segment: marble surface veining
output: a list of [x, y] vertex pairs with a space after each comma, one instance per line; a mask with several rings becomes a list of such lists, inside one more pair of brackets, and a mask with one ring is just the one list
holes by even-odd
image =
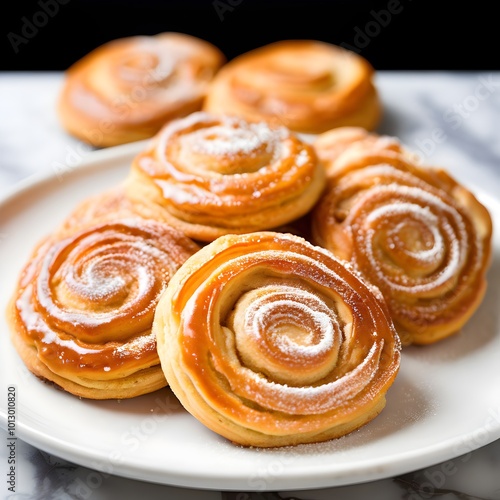
[[[0, 447], [0, 461], [2, 465], [1, 498], [16, 499], [112, 499], [163, 498], [211, 500], [272, 500], [297, 498], [309, 500], [338, 499], [398, 499], [411, 500], [433, 498], [450, 499], [500, 499], [500, 440], [445, 462], [396, 477], [347, 486], [304, 491], [266, 492], [205, 491], [148, 483], [106, 474], [66, 461], [18, 440], [15, 451], [17, 477], [15, 492], [8, 490], [8, 467], [9, 449], [3, 443]], [[397, 136], [428, 164], [440, 165], [450, 170], [458, 180], [469, 178], [473, 168], [474, 187], [498, 197], [500, 188], [500, 73], [412, 72], [379, 72], [377, 82], [386, 111], [379, 132]], [[62, 82], [60, 73], [0, 73], [0, 198], [29, 176], [38, 172], [57, 175], [89, 154], [91, 148], [68, 136], [61, 130], [55, 111], [57, 96]], [[7, 432], [1, 429], [0, 442], [7, 443]]]

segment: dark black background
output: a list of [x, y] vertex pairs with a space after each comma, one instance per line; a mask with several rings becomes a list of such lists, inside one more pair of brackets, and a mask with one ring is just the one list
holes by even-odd
[[[63, 70], [97, 46], [107, 41], [125, 36], [173, 31], [188, 33], [210, 41], [219, 47], [229, 59], [253, 48], [282, 39], [317, 39], [354, 48], [380, 70], [500, 70], [500, 47], [498, 22], [490, 7], [493, 3], [451, 2], [420, 0], [386, 0], [382, 1], [348, 0], [312, 0], [308, 1], [262, 0], [195, 0], [173, 1], [145, 0], [55, 0], [15, 1], [9, 0], [7, 14], [5, 2], [0, 20], [1, 34], [0, 70]], [[394, 12], [388, 17], [389, 9]]]

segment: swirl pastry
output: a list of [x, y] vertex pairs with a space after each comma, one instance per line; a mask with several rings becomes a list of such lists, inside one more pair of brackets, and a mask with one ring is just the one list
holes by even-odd
[[175, 120], [166, 125], [140, 154], [134, 160], [126, 186], [128, 195], [135, 200], [147, 200], [163, 208], [165, 219], [191, 237], [201, 241], [211, 241], [224, 234], [249, 232], [274, 228], [288, 223], [306, 214], [317, 201], [325, 185], [325, 173], [312, 148], [285, 127], [264, 122], [250, 122], [237, 117], [219, 116], [198, 112], [184, 118]]
[[400, 361], [400, 343], [383, 301], [378, 292], [328, 252], [294, 235], [272, 232], [257, 232], [244, 235], [226, 235], [209, 244], [185, 262], [170, 282], [156, 309], [153, 330], [157, 334], [159, 356], [169, 385], [186, 409], [209, 428], [232, 441], [247, 446], [271, 447], [323, 441], [344, 435], [372, 420], [384, 407], [386, 393], [396, 377]]
[[185, 34], [168, 32], [152, 36], [136, 36], [117, 39], [98, 47], [71, 66], [66, 73], [58, 104], [58, 113], [62, 124], [69, 133], [94, 146], [110, 146], [152, 137], [167, 121], [201, 109], [208, 85], [215, 74], [225, 61], [225, 57], [220, 50], [208, 42]]
[[40, 243], [22, 272], [8, 311], [13, 343], [26, 366], [36, 375], [75, 395], [91, 399], [128, 398], [151, 392], [166, 385], [156, 348], [156, 340], [152, 330], [154, 311], [160, 296], [172, 276], [182, 263], [199, 248], [192, 241], [166, 224], [138, 219], [123, 219], [115, 222], [106, 222], [83, 230], [65, 238], [50, 236]]
[[228, 113], [242, 116], [248, 119], [258, 120], [275, 118], [293, 131], [305, 133], [321, 133], [338, 126], [357, 126], [372, 130], [378, 125], [381, 115], [381, 103], [373, 81], [374, 69], [365, 58], [338, 46], [314, 40], [283, 40], [252, 50], [233, 59], [221, 69], [210, 84], [203, 110], [215, 113]]
[[420, 167], [391, 151], [365, 152], [334, 163], [334, 168], [330, 172], [329, 185], [312, 214], [312, 233], [314, 242], [330, 250], [337, 256], [350, 262], [366, 279], [379, 288], [386, 300], [397, 330], [404, 344], [430, 344], [458, 332], [475, 311], [482, 300], [486, 287], [485, 275], [490, 261], [492, 225], [489, 213], [475, 196], [443, 170]]

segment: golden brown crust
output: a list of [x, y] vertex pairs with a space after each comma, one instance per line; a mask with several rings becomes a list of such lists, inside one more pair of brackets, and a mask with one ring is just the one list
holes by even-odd
[[317, 201], [325, 185], [325, 173], [312, 147], [282, 126], [264, 122], [250, 122], [236, 117], [218, 116], [200, 112], [169, 123], [133, 161], [131, 172], [126, 182], [127, 195], [136, 201], [147, 200], [164, 210], [164, 218], [195, 240], [210, 241], [224, 234], [243, 233], [272, 228], [286, 224], [306, 214]]
[[105, 222], [111, 222], [123, 219], [132, 219], [137, 218], [150, 219], [166, 223], [163, 216], [163, 210], [153, 204], [147, 202], [147, 200], [133, 200], [127, 195], [123, 184], [120, 184], [98, 194], [89, 196], [75, 206], [73, 210], [67, 215], [56, 232], [58, 237], [62, 237], [71, 235], [86, 228]]
[[71, 66], [66, 73], [58, 104], [58, 113], [62, 124], [69, 133], [94, 146], [112, 146], [152, 137], [167, 121], [201, 109], [209, 82], [226, 60], [220, 50], [208, 42], [189, 35], [169, 32], [151, 36], [136, 36], [114, 40], [98, 47]]
[[400, 361], [400, 342], [379, 292], [326, 251], [294, 235], [272, 232], [257, 232], [252, 234], [223, 236], [206, 246], [185, 262], [170, 282], [156, 309], [153, 330], [157, 336], [160, 360], [170, 386], [187, 410], [212, 430], [234, 442], [247, 446], [271, 447], [323, 441], [344, 435], [373, 419], [384, 407], [386, 393], [396, 377]]
[[335, 45], [313, 40], [284, 40], [255, 49], [239, 56], [227, 63], [216, 76], [210, 85], [203, 109], [208, 112], [239, 115], [252, 120], [275, 119], [292, 130], [305, 133], [320, 133], [339, 126], [358, 126], [371, 130], [377, 127], [381, 117], [382, 108], [378, 93], [373, 81], [374, 69], [362, 56]]
[[395, 157], [399, 157], [410, 154], [402, 145], [397, 138], [385, 135], [381, 135], [371, 132], [361, 127], [344, 126], [335, 128], [318, 135], [314, 139], [313, 144], [318, 157], [323, 164], [327, 173], [327, 176], [332, 175], [345, 163], [352, 164], [352, 158], [363, 154], [367, 152], [374, 154], [378, 152], [382, 152], [389, 155], [393, 152]]
[[458, 332], [480, 305], [486, 289], [486, 273], [490, 262], [491, 250], [492, 222], [488, 211], [474, 195], [442, 169], [428, 168], [411, 161], [411, 155], [369, 146], [365, 144], [355, 151], [346, 152], [334, 159], [328, 167], [328, 186], [312, 214], [313, 241], [353, 264], [365, 278], [379, 287], [387, 302], [397, 329], [404, 344], [430, 344]]
[[57, 232], [40, 242], [22, 272], [8, 309], [8, 316], [13, 343], [29, 370], [39, 377], [53, 382], [65, 390], [79, 396], [94, 399], [128, 398], [147, 393], [165, 386], [166, 382], [160, 366], [156, 348], [156, 340], [151, 330], [155, 307], [170, 278], [185, 260], [198, 250], [197, 246], [181, 233], [162, 223], [138, 218], [101, 223], [78, 231], [69, 236]]

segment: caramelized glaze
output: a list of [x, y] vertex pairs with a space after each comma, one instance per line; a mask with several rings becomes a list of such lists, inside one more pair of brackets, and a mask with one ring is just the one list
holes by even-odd
[[170, 123], [158, 134], [153, 142], [135, 158], [128, 184], [128, 195], [134, 199], [149, 198], [164, 209], [170, 223], [178, 227], [191, 237], [203, 241], [210, 241], [223, 234], [248, 232], [275, 227], [290, 222], [307, 213], [317, 200], [324, 186], [325, 176], [322, 165], [318, 162], [313, 148], [284, 127], [262, 122], [251, 122], [231, 116], [220, 117], [200, 112]]
[[[153, 329], [158, 337], [160, 358], [171, 387], [186, 407], [211, 428], [237, 442], [249, 444], [261, 443], [308, 442], [319, 435], [332, 436], [332, 430], [369, 414], [375, 404], [381, 403], [399, 368], [399, 341], [378, 290], [367, 284], [329, 253], [295, 236], [269, 232], [259, 232], [245, 235], [231, 235], [219, 238], [188, 260], [170, 283], [157, 308]], [[224, 428], [205, 415], [205, 405], [217, 414], [220, 422], [228, 421]]]
[[377, 147], [375, 142], [363, 139], [356, 147], [332, 158], [328, 170], [328, 186], [313, 214], [313, 240], [351, 263], [365, 278], [380, 289], [386, 300], [399, 333], [405, 343], [431, 343], [455, 333], [465, 324], [481, 302], [486, 287], [485, 274], [489, 264], [491, 249], [491, 218], [485, 207], [467, 190], [442, 170], [428, 168], [411, 159], [411, 154]]
[[38, 359], [54, 374], [71, 379], [113, 380], [159, 364], [156, 348], [156, 340], [151, 328], [155, 308], [161, 294], [177, 269], [198, 247], [185, 236], [162, 223], [135, 218], [104, 222], [81, 230], [70, 236], [60, 237], [56, 233], [41, 243], [22, 273], [13, 303], [16, 330], [12, 335], [21, 336], [24, 342], [36, 349]]

